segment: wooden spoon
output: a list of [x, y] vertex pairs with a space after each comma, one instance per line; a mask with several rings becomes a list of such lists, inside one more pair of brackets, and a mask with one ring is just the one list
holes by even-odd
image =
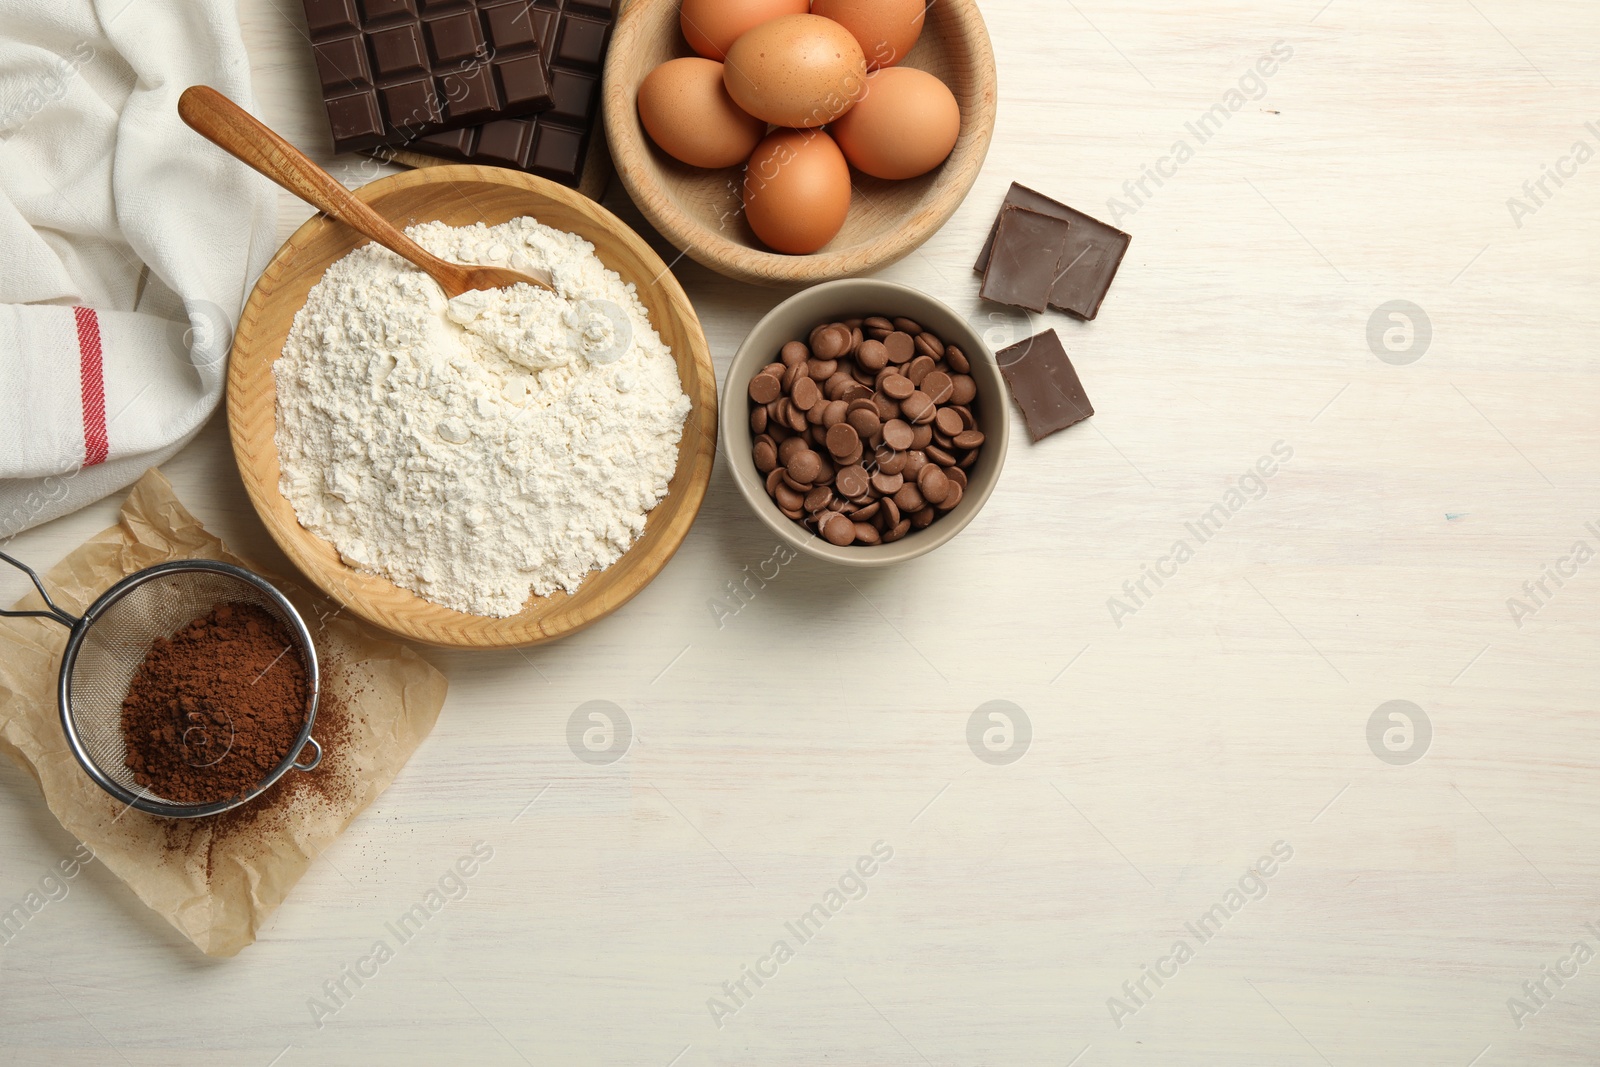
[[522, 283], [554, 291], [553, 279], [547, 271], [525, 273], [498, 267], [454, 264], [429, 253], [276, 133], [214, 89], [199, 84], [183, 91], [177, 108], [182, 119], [198, 133], [298, 197], [424, 270], [452, 299], [468, 291], [502, 288]]

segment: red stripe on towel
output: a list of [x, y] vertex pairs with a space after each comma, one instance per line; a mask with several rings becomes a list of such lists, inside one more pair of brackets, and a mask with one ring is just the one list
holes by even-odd
[[74, 307], [74, 312], [80, 357], [80, 371], [85, 447], [84, 466], [92, 466], [101, 463], [107, 458], [109, 446], [108, 442], [102, 348], [98, 319], [92, 308]]

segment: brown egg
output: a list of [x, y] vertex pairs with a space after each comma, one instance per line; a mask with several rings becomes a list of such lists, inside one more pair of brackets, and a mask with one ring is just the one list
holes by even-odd
[[864, 53], [870, 70], [893, 66], [903, 60], [918, 40], [923, 29], [928, 4], [921, 0], [814, 0], [811, 10], [813, 14], [831, 19], [841, 24], [856, 38]]
[[701, 56], [719, 61], [725, 60], [728, 50], [740, 36], [763, 23], [782, 16], [807, 13], [810, 0], [683, 0], [680, 12], [680, 27], [691, 48]]
[[850, 163], [867, 174], [883, 179], [906, 179], [925, 174], [941, 164], [949, 156], [960, 134], [961, 111], [951, 91], [937, 77], [916, 68], [896, 67], [876, 71], [867, 76], [867, 92], [863, 99], [833, 125], [831, 132]]
[[745, 216], [755, 234], [773, 250], [790, 254], [809, 254], [823, 247], [841, 230], [849, 212], [851, 193], [849, 166], [836, 144], [825, 132], [814, 130], [777, 130], [760, 143], [747, 164], [744, 187]]
[[766, 22], [740, 37], [729, 51], [724, 73], [726, 86], [734, 101], [744, 110], [775, 125], [792, 128], [811, 128], [825, 125], [847, 111], [863, 93], [866, 70], [864, 55], [854, 37], [835, 21], [808, 14], [796, 14]]
[[652, 71], [640, 86], [637, 99], [640, 119], [652, 140], [666, 153], [691, 166], [715, 169], [734, 166], [746, 161], [767, 130], [766, 124], [737, 107], [725, 89], [722, 63], [696, 57], [669, 60]]

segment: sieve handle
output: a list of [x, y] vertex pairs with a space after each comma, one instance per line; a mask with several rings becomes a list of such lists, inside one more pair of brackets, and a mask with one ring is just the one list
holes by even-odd
[[0, 609], [0, 616], [11, 617], [32, 617], [49, 618], [71, 629], [77, 625], [80, 620], [59, 607], [53, 602], [36, 572], [31, 568], [0, 550], [0, 559], [22, 571], [28, 576], [48, 607], [48, 610], [10, 610]]
[[309, 762], [301, 762], [298, 758], [292, 765], [297, 771], [308, 772], [315, 769], [321, 762], [323, 754], [321, 746], [314, 738], [308, 737], [301, 751], [302, 755], [306, 747], [313, 749], [313, 755]]

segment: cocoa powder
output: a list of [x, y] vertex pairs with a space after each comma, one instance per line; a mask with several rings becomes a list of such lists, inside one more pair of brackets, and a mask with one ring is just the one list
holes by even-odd
[[309, 680], [287, 625], [260, 607], [238, 603], [220, 605], [166, 639], [157, 639], [134, 674], [120, 712], [127, 747], [126, 763], [137, 783], [163, 799], [184, 804], [210, 803], [231, 799], [256, 787], [289, 755], [305, 719]]

